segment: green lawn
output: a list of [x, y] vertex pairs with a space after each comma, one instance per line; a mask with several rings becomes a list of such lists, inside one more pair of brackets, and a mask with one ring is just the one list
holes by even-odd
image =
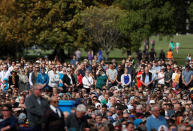
[[[188, 53], [191, 53], [189, 54], [193, 55], [193, 35], [180, 35], [176, 36], [172, 37], [174, 38], [169, 38], [175, 42], [180, 42], [180, 46], [179, 53], [177, 54], [175, 49], [174, 52], [174, 59], [180, 64], [184, 64], [185, 58]], [[170, 40], [166, 37], [165, 37], [161, 40], [160, 41], [158, 37], [151, 37], [151, 41], [153, 39], [155, 39], [156, 43], [155, 47], [156, 51], [157, 52], [159, 53], [162, 48], [165, 52], [167, 52], [169, 48], [168, 44], [169, 45]]]
[[[171, 38], [167, 37], [164, 37], [160, 39], [158, 36], [154, 36], [150, 38], [150, 43], [152, 39], [154, 39], [156, 44], [155, 45], [155, 49], [158, 56], [162, 48], [165, 52], [167, 52], [169, 48], [169, 44], [170, 40], [173, 40], [175, 42], [180, 42], [180, 47], [178, 55], [174, 49], [174, 58], [178, 63], [179, 64], [184, 64], [186, 55], [189, 53], [192, 55], [193, 55], [193, 35], [180, 35], [176, 36], [176, 35]], [[119, 60], [123, 58], [126, 58], [126, 53], [124, 53], [121, 49], [117, 49], [112, 50], [110, 54], [109, 59], [115, 58]], [[83, 51], [83, 57], [87, 57], [87, 53]], [[143, 44], [142, 42], [141, 50], [143, 50]], [[131, 54], [135, 57], [136, 54], [134, 53]]]
[[[160, 41], [160, 38], [156, 36], [154, 36], [150, 38], [150, 43], [152, 39], [154, 39], [156, 44], [155, 45], [155, 49], [158, 55], [159, 55], [161, 49], [162, 49], [166, 52], [167, 52], [169, 48], [168, 44], [169, 45], [170, 40], [173, 40], [174, 42], [178, 42], [182, 43], [180, 45], [179, 53], [178, 55], [174, 49], [174, 58], [178, 63], [179, 64], [184, 64], [185, 58], [188, 53], [191, 53], [189, 54], [193, 55], [193, 35], [180, 35], [176, 36], [176, 35], [169, 39], [168, 37], [163, 37]], [[124, 52], [120, 49], [114, 48], [110, 53], [109, 57], [109, 61], [114, 58], [118, 60], [116, 61], [119, 61], [124, 58], [126, 58], [126, 53]], [[40, 51], [42, 55], [50, 54], [52, 52], [51, 50], [47, 51], [40, 50], [39, 53]], [[87, 58], [87, 52], [85, 52], [82, 48], [82, 56], [83, 58]], [[37, 53], [35, 53], [31, 50], [30, 52], [29, 50], [29, 55], [37, 55]], [[143, 44], [142, 42], [141, 51], [143, 48]], [[132, 54], [135, 58], [135, 53], [133, 53]]]

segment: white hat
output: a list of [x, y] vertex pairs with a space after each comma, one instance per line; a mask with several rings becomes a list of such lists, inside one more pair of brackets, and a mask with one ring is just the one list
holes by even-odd
[[100, 103], [96, 103], [95, 105], [95, 109], [96, 108], [99, 106], [103, 107], [102, 106]]
[[142, 105], [138, 105], [137, 104], [136, 109], [138, 109], [138, 110], [143, 108], [143, 106]]
[[128, 110], [133, 110], [134, 108], [134, 107], [130, 105], [126, 106], [128, 107]]
[[155, 104], [155, 100], [150, 100], [150, 104]]

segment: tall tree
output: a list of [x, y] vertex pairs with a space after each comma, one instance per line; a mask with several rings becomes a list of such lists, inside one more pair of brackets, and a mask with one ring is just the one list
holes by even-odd
[[132, 41], [128, 45], [134, 44], [141, 43], [144, 38], [148, 38], [152, 35], [161, 35], [159, 36], [166, 35], [170, 35], [174, 33], [175, 33], [175, 29], [174, 14], [175, 9], [172, 5], [172, 1], [170, 0], [163, 1], [157, 0], [116, 0], [115, 4], [119, 6], [119, 7], [128, 11], [128, 15], [129, 17], [123, 19], [122, 22], [125, 24], [121, 24], [123, 29], [124, 31], [125, 29], [125, 36], [131, 40]]
[[105, 7], [101, 8], [93, 7], [88, 8], [83, 11], [80, 16], [82, 21], [84, 32], [85, 30], [85, 35], [88, 41], [92, 42], [91, 48], [95, 48], [102, 49], [105, 51], [106, 57], [106, 61], [108, 57], [111, 50], [118, 44], [118, 40], [120, 39], [121, 33], [117, 25], [119, 24], [119, 20], [120, 16], [124, 15], [124, 11], [123, 11], [118, 8], [111, 6], [109, 7]]

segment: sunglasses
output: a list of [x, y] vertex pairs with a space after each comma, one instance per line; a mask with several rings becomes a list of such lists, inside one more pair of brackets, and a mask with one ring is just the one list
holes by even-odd
[[53, 101], [54, 103], [58, 103], [58, 101]]
[[4, 109], [1, 111], [10, 111], [8, 109]]

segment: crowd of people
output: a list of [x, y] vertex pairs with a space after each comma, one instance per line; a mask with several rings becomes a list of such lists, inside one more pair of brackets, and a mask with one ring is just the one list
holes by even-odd
[[[167, 60], [154, 57], [152, 58], [140, 58], [137, 62], [130, 56], [119, 63], [114, 59], [110, 63], [104, 62], [101, 50], [99, 56], [94, 56], [93, 52], [89, 50], [88, 59], [81, 60], [75, 54], [71, 61], [62, 63], [56, 59], [51, 61], [47, 58], [40, 58], [34, 62], [28, 62], [22, 57], [20, 61], [0, 60], [0, 66], [1, 70], [0, 75], [0, 131], [14, 131], [18, 130], [45, 131], [90, 131], [135, 131], [192, 131], [193, 127], [193, 106], [192, 102], [193, 98], [193, 61], [187, 60], [185, 66], [181, 66], [171, 59]], [[58, 107], [58, 100], [73, 100], [75, 105], [70, 112], [62, 112]]]

